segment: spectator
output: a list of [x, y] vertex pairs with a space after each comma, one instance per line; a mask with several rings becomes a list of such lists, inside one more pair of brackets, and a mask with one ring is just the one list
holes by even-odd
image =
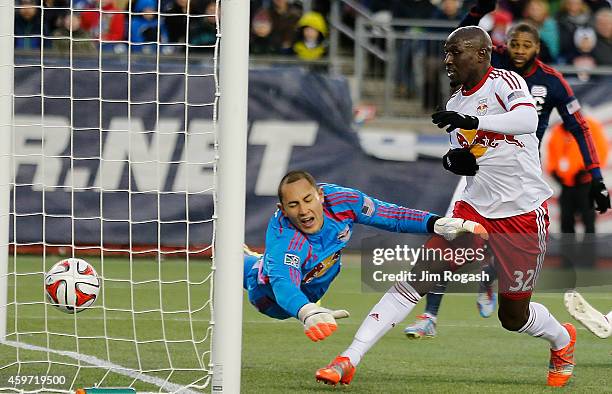
[[[574, 34], [574, 44], [576, 51], [571, 60], [572, 64], [577, 67], [584, 70], [589, 70], [596, 67], [596, 63], [594, 57], [592, 56], [592, 52], [596, 45], [597, 39], [595, 31], [590, 27], [578, 27]], [[589, 76], [586, 73], [582, 73], [577, 76], [582, 80], [588, 80]]]
[[262, 8], [256, 12], [251, 23], [250, 44], [250, 52], [253, 54], [269, 54], [274, 53], [274, 48], [271, 41], [270, 36], [272, 29], [272, 21], [269, 13], [267, 10]]
[[506, 10], [511, 13], [513, 20], [519, 20], [523, 16], [526, 5], [529, 0], [500, 0], [498, 9]]
[[600, 10], [603, 9], [610, 9], [612, 5], [611, 1], [605, 0], [585, 0], [585, 2], [593, 13], [595, 13]]
[[95, 11], [83, 11], [81, 14], [81, 23], [83, 30], [87, 31], [91, 36], [102, 41], [101, 45], [104, 50], [112, 50], [116, 52], [122, 52], [124, 48], [122, 44], [112, 43], [124, 40], [125, 34], [126, 15], [123, 13], [117, 13], [120, 9], [116, 5], [114, 0], [101, 0], [101, 12], [97, 10], [100, 5], [100, 0], [96, 0], [96, 2], [91, 4], [86, 8], [90, 10], [95, 9]]
[[548, 63], [557, 61], [560, 49], [558, 26], [556, 20], [549, 16], [549, 6], [547, 2], [543, 0], [529, 0], [526, 6], [523, 14], [525, 21], [529, 22], [537, 28], [540, 34], [541, 41], [545, 43], [550, 53], [551, 59], [542, 60]]
[[160, 30], [157, 0], [137, 0], [134, 9], [134, 14], [131, 19], [131, 42], [133, 43], [132, 50], [136, 52], [140, 52], [151, 53], [156, 50], [156, 45], [159, 35], [159, 41], [165, 41], [165, 30], [163, 24], [161, 27], [161, 32], [157, 33]]
[[22, 49], [38, 49], [41, 45], [41, 16], [40, 9], [34, 0], [22, 0], [17, 4], [21, 7], [16, 10], [14, 22], [15, 44], [15, 48]]
[[295, 30], [301, 13], [299, 9], [289, 4], [287, 0], [273, 0], [270, 9], [270, 14], [272, 22], [272, 31], [270, 35], [270, 39], [274, 48], [278, 53], [285, 54], [291, 54], [292, 44], [294, 40]]
[[571, 61], [577, 52], [577, 49], [574, 43], [574, 33], [578, 27], [587, 27], [592, 25], [592, 15], [590, 10], [583, 0], [563, 0], [558, 18], [559, 28], [559, 35], [561, 47], [560, 50], [560, 54], [564, 59], [566, 61]]
[[167, 14], [173, 14], [173, 15], [165, 17], [164, 23], [165, 23], [168, 35], [168, 41], [171, 43], [187, 43], [187, 19], [188, 15], [200, 15], [202, 10], [198, 9], [199, 3], [195, 1], [183, 0], [175, 0], [166, 11]]
[[88, 32], [82, 28], [81, 20], [81, 16], [79, 12], [72, 12], [74, 13], [65, 15], [63, 19], [63, 26], [58, 29], [54, 32], [54, 36], [63, 38], [53, 40], [53, 48], [59, 51], [63, 54], [70, 54], [71, 49], [73, 53], [92, 53], [96, 51], [96, 46], [93, 39]]
[[[563, 262], [565, 266], [571, 266], [580, 260], [591, 266], [594, 262], [595, 254], [593, 249], [596, 245], [591, 243], [579, 245], [579, 250], [574, 250], [574, 246], [577, 242], [575, 238], [575, 217], [579, 215], [585, 227], [585, 234], [595, 234], [595, 213], [589, 202], [589, 196], [591, 176], [585, 169], [583, 159], [576, 141], [572, 134], [565, 129], [562, 124], [557, 124], [552, 130], [548, 145], [548, 151], [546, 169], [559, 183], [561, 187], [560, 203], [561, 217], [561, 233], [566, 234], [562, 243], [562, 249]], [[586, 121], [592, 134], [596, 152], [599, 158], [601, 167], [605, 167], [608, 154], [608, 143], [602, 125], [593, 118], [586, 117]]]
[[[419, 91], [420, 82], [424, 80], [424, 75], [418, 73], [417, 67], [422, 70], [424, 52], [424, 48], [417, 40], [399, 40], [396, 42], [397, 50], [397, 64], [395, 76], [397, 91], [397, 95], [410, 97]], [[430, 0], [392, 0], [390, 1], [379, 1], [376, 7], [378, 11], [376, 15], [381, 26], [388, 26], [392, 18], [413, 19], [428, 19], [435, 13], [437, 9]], [[424, 29], [419, 27], [409, 27], [403, 29], [410, 33], [423, 32]], [[384, 47], [384, 42], [379, 40], [378, 44]]]
[[[211, 46], [215, 44], [217, 38], [216, 5], [215, 1], [208, 1], [204, 4], [197, 0], [174, 0], [173, 4], [167, 12], [174, 15], [165, 17], [165, 22], [168, 33], [169, 42], [176, 43], [186, 43], [188, 37], [189, 45], [200, 46]], [[204, 47], [192, 47], [191, 50], [200, 51], [208, 50], [210, 48]]]
[[297, 39], [293, 47], [293, 49], [298, 58], [309, 61], [320, 59], [325, 55], [326, 49], [326, 45], [325, 38], [327, 34], [327, 25], [322, 15], [316, 12], [308, 12], [302, 16], [298, 22], [298, 32]]
[[70, 4], [69, 0], [43, 0], [43, 33], [45, 37], [53, 36], [54, 31], [59, 28], [63, 28], [65, 15], [69, 13]]
[[431, 17], [436, 12], [436, 8], [430, 0], [391, 0], [385, 2], [388, 3], [386, 7], [391, 13], [394, 18], [426, 19]]
[[479, 26], [488, 31], [494, 46], [500, 46], [505, 45], [507, 37], [506, 34], [512, 22], [513, 18], [512, 14], [501, 7], [497, 7], [494, 11], [484, 16], [481, 20]]
[[208, 0], [204, 7], [205, 17], [200, 19], [200, 23], [194, 26], [195, 29], [197, 25], [197, 31], [194, 31], [193, 37], [190, 36], [189, 44], [201, 46], [208, 46], [205, 48], [197, 48], [201, 51], [213, 51], [217, 38], [217, 20], [219, 13], [218, 13], [216, 1], [212, 0]]
[[[429, 109], [440, 107], [449, 95], [447, 79], [444, 72], [444, 64], [440, 60], [440, 54], [443, 53], [443, 43], [439, 41], [428, 41], [423, 44], [426, 45], [425, 52], [424, 74], [425, 78], [423, 93], [423, 107]], [[461, 9], [462, 4], [460, 0], [442, 0], [431, 18], [435, 20], [450, 21], [454, 21], [457, 25], [462, 18]], [[450, 34], [454, 28], [430, 28], [429, 31]]]
[[595, 15], [595, 29], [597, 37], [597, 42], [592, 52], [592, 56], [593, 56], [597, 65], [612, 66], [612, 10], [608, 8], [601, 8]]

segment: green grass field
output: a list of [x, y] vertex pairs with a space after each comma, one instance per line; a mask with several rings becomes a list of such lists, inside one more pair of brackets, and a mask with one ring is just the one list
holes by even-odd
[[[351, 386], [334, 388], [314, 382], [314, 371], [325, 365], [349, 344], [360, 323], [381, 294], [362, 292], [358, 256], [347, 255], [342, 273], [323, 300], [324, 306], [349, 309], [353, 317], [341, 321], [338, 331], [324, 342], [313, 343], [303, 334], [301, 325], [295, 320], [275, 321], [257, 313], [245, 298], [243, 329], [243, 358], [242, 391], [246, 393], [276, 393], [349, 392], [353, 393], [458, 392], [554, 392], [545, 386], [549, 347], [545, 341], [504, 331], [495, 318], [480, 319], [475, 307], [475, 296], [470, 294], [452, 294], [447, 297], [441, 308], [438, 337], [432, 340], [410, 341], [403, 336], [401, 325], [392, 330], [361, 362]], [[188, 270], [184, 260], [164, 260], [161, 265], [146, 259], [134, 260], [132, 279], [139, 282], [131, 293], [128, 282], [116, 281], [131, 278], [127, 259], [105, 259], [103, 274], [98, 259], [87, 258], [106, 279], [96, 306], [106, 305], [106, 325], [102, 309], [88, 310], [76, 315], [67, 315], [41, 304], [19, 305], [17, 324], [19, 332], [42, 332], [37, 334], [20, 335], [19, 340], [28, 344], [85, 354], [129, 368], [141, 368], [149, 370], [175, 368], [198, 368], [198, 356], [209, 349], [208, 325], [210, 288], [205, 280], [210, 273], [208, 261], [192, 260]], [[578, 333], [576, 375], [566, 392], [612, 392], [612, 340], [600, 340], [579, 326]], [[105, 386], [127, 386], [133, 382], [138, 391], [160, 391], [158, 385], [114, 373], [104, 376], [106, 369], [87, 368], [90, 363], [83, 361], [80, 369], [71, 365], [54, 364], [48, 372], [48, 363], [15, 365], [0, 370], [0, 387], [8, 386], [7, 379], [13, 375], [65, 375], [68, 383], [52, 387], [59, 389], [88, 386], [103, 379]], [[42, 274], [18, 276], [16, 296], [19, 302], [42, 302]], [[562, 321], [572, 321], [563, 307], [560, 294], [536, 295], [535, 300], [543, 303]], [[594, 306], [606, 311], [612, 307], [612, 295], [609, 291], [585, 294]], [[42, 271], [42, 264], [38, 258], [19, 256], [18, 273]], [[184, 371], [168, 378], [174, 384], [186, 384], [204, 377], [203, 373]], [[17, 351], [14, 347], [0, 345], [0, 367], [16, 361]], [[47, 354], [39, 351], [20, 349], [19, 360], [47, 360]], [[78, 364], [73, 358], [53, 353], [48, 358], [59, 363]], [[184, 282], [162, 284], [160, 289], [157, 278], [170, 282], [186, 278], [187, 272], [193, 284], [189, 286]], [[166, 370], [147, 374], [165, 381], [169, 375]], [[15, 331], [14, 309], [10, 308], [9, 333]], [[89, 337], [79, 339], [77, 348], [74, 337], [56, 334], [75, 334]], [[15, 294], [14, 282], [9, 284], [9, 302]], [[420, 305], [405, 323], [409, 322], [424, 308]], [[41, 386], [27, 385], [19, 388], [33, 390]], [[139, 342], [138, 351], [133, 343], [135, 333]], [[122, 312], [133, 307], [138, 313]], [[160, 304], [165, 312], [162, 325]], [[197, 313], [185, 313], [189, 306]], [[105, 333], [114, 340], [103, 339]], [[209, 360], [205, 354], [203, 366]]]

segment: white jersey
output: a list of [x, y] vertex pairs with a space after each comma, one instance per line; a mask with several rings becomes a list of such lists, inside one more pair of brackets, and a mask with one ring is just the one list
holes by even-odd
[[[519, 215], [536, 209], [553, 194], [552, 190], [543, 179], [539, 154], [539, 144], [534, 128], [534, 133], [515, 135], [507, 135], [489, 131], [456, 129], [450, 133], [451, 148], [469, 147], [471, 152], [476, 157], [479, 168], [475, 176], [468, 176], [466, 186], [460, 198], [474, 207], [478, 213], [487, 218], [501, 218]], [[474, 116], [485, 116], [505, 113], [521, 105], [536, 106], [523, 78], [514, 72], [491, 67], [481, 82], [469, 91], [460, 90], [451, 97], [446, 106], [447, 109]]]

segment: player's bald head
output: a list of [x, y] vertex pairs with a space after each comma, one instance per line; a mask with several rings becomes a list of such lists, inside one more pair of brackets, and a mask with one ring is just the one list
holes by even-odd
[[447, 38], [447, 44], [455, 44], [462, 43], [465, 48], [471, 48], [477, 51], [484, 50], [490, 56], [492, 49], [492, 42], [488, 33], [478, 26], [468, 26], [464, 27], [461, 27], [453, 31]]

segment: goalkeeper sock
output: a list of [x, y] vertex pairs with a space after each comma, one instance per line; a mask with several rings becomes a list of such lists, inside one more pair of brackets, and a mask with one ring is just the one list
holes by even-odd
[[529, 307], [529, 315], [527, 323], [517, 332], [526, 333], [534, 337], [540, 337], [549, 341], [552, 350], [558, 350], [563, 348], [568, 345], [570, 341], [570, 337], [566, 329], [553, 317], [545, 306], [541, 304], [533, 302], [530, 302]]
[[355, 336], [353, 341], [346, 351], [340, 355], [349, 358], [354, 366], [357, 366], [360, 361], [367, 351], [392, 328], [405, 319], [419, 301], [421, 297], [412, 286], [404, 282], [399, 282], [392, 286], [388, 291], [372, 309], [361, 325]]

